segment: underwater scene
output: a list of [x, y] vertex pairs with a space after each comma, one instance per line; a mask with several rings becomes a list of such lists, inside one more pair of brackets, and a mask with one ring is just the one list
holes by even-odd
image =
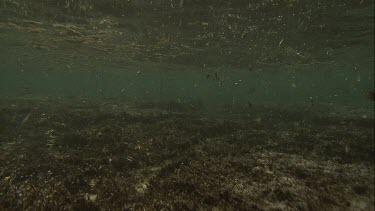
[[0, 0], [0, 210], [374, 210], [374, 0], [102, 0]]

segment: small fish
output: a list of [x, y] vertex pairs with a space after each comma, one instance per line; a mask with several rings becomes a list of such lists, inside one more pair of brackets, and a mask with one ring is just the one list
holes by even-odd
[[253, 105], [249, 100], [247, 103], [247, 104], [250, 109]]
[[368, 94], [368, 98], [373, 101], [375, 101], [375, 95], [374, 91], [369, 91]]
[[206, 78], [209, 78], [210, 76], [210, 74], [208, 72], [206, 75]]
[[253, 71], [254, 69], [254, 68], [252, 64], [248, 64], [248, 71]]

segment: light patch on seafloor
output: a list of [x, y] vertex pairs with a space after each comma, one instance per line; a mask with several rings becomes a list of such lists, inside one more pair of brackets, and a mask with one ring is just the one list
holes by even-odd
[[[143, 170], [138, 174], [143, 175], [141, 176], [139, 181], [134, 187], [137, 192], [142, 195], [146, 192], [149, 186], [150, 180], [153, 179], [162, 168], [162, 166], [154, 166]], [[164, 164], [163, 166], [167, 165], [168, 164]], [[168, 163], [167, 161], [166, 163]]]

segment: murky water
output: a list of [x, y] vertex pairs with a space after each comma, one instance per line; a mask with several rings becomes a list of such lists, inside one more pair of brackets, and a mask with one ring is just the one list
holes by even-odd
[[[319, 210], [323, 209], [346, 210], [374, 210], [374, 50], [373, 3], [361, 1], [317, 5], [315, 9], [308, 10], [298, 2], [290, 1], [288, 5], [256, 2], [257, 8], [238, 0], [226, 6], [207, 2], [197, 3], [193, 1], [157, 1], [148, 9], [149, 1], [137, 1], [126, 15], [120, 8], [127, 9], [130, 3], [118, 2], [110, 9], [105, 7], [101, 10], [89, 6], [97, 1], [65, 1], [63, 10], [51, 1], [43, 5], [12, 1], [1, 1], [0, 28], [0, 209], [105, 209], [196, 210], [202, 209], [225, 210]], [[261, 7], [268, 4], [280, 9], [267, 12]], [[33, 11], [34, 7], [43, 9], [40, 14]], [[294, 14], [298, 7], [304, 15]]]

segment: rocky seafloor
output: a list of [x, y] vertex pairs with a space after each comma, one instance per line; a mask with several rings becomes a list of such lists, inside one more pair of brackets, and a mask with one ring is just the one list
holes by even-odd
[[374, 210], [374, 117], [346, 117], [322, 115], [310, 109], [295, 108], [291, 110], [274, 107], [254, 107], [239, 113], [244, 114], [242, 119], [205, 117], [199, 109], [193, 112], [179, 108], [177, 113], [159, 109], [140, 109], [141, 105], [131, 106], [122, 103], [64, 102], [53, 100], [2, 100], [0, 106], [0, 209], [75, 209], [79, 210], [120, 209], [138, 210], [142, 209], [173, 210], [179, 209], [192, 210], [202, 209], [231, 210]]

